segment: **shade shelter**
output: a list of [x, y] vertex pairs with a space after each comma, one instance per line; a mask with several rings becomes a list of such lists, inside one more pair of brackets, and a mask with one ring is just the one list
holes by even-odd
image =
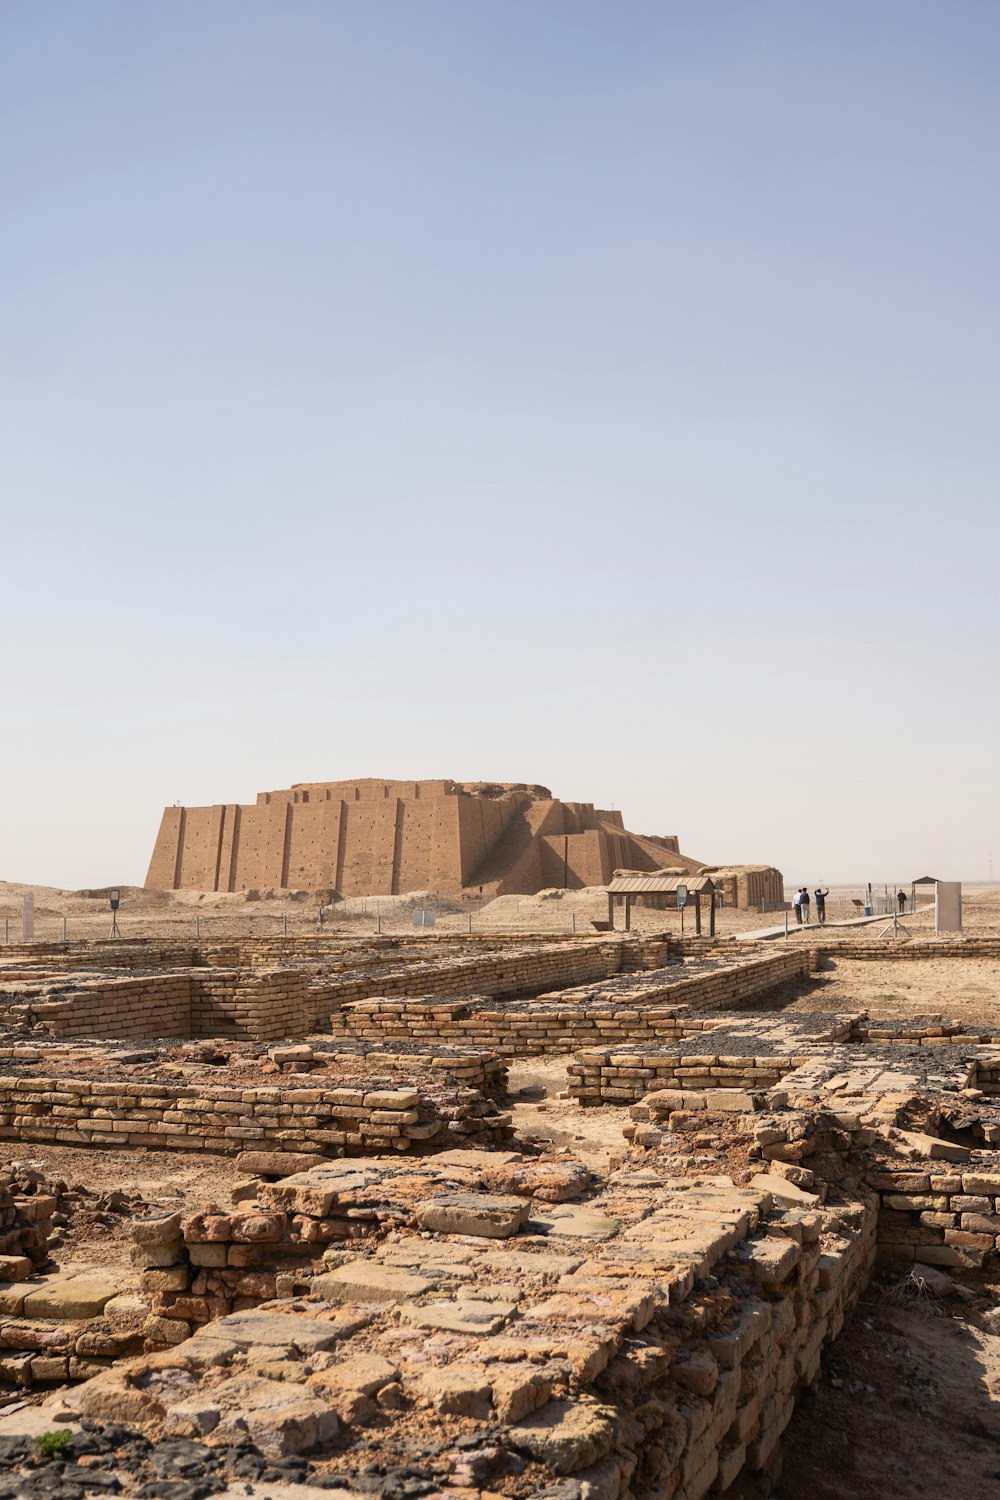
[[915, 911], [916, 907], [916, 891], [918, 887], [927, 886], [932, 886], [936, 888], [939, 883], [939, 878], [926, 875], [911, 881], [910, 908], [911, 912]]
[[619, 906], [624, 906], [624, 931], [631, 931], [631, 912], [633, 900], [637, 897], [674, 895], [675, 901], [670, 906], [677, 905], [676, 897], [680, 888], [685, 888], [694, 905], [696, 936], [702, 934], [702, 899], [707, 900], [709, 909], [709, 936], [715, 936], [716, 888], [709, 876], [671, 876], [652, 874], [650, 875], [617, 877], [607, 885], [608, 903], [608, 921], [610, 930], [616, 930], [616, 911]]

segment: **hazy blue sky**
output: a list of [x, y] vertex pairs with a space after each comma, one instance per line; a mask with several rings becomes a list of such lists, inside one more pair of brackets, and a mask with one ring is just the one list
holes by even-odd
[[997, 644], [1000, 159], [1000, 8], [994, 2], [574, 0], [50, 0], [0, 8], [0, 621], [0, 878], [70, 885], [142, 880], [164, 803], [242, 800], [295, 781], [370, 775], [541, 780], [563, 797], [617, 805], [636, 831], [675, 832], [698, 858], [777, 862], [791, 880], [903, 879], [922, 872], [985, 879], [990, 848], [999, 873]]

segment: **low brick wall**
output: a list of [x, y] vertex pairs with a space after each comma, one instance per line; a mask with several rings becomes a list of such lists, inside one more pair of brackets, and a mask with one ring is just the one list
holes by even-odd
[[915, 961], [947, 958], [1000, 957], [1000, 937], [969, 936], [964, 938], [902, 941], [885, 939], [881, 941], [869, 940], [821, 940], [818, 945], [821, 956], [849, 960], [896, 960]]
[[827, 1047], [849, 1041], [856, 1017], [844, 1014], [824, 1016], [813, 1028], [800, 1027], [775, 1039], [723, 1023], [703, 1030], [700, 1040], [689, 1034], [681, 1042], [662, 1047], [637, 1041], [622, 1047], [591, 1048], [580, 1052], [568, 1067], [568, 1092], [584, 1106], [636, 1104], [654, 1090], [672, 1091], [662, 1097], [669, 1100], [673, 1092], [689, 1101], [685, 1108], [706, 1108], [704, 1090], [738, 1090], [732, 1109], [752, 1109], [748, 1094], [774, 1087], [795, 1070], [823, 1059]]
[[[751, 1092], [771, 1088], [808, 1058], [755, 1056], [737, 1057], [706, 1054], [695, 1056], [666, 1053], [602, 1050], [595, 1049], [579, 1055], [568, 1067], [568, 1093], [583, 1106], [635, 1104], [653, 1090], [679, 1091], [688, 1099], [688, 1108], [705, 1108], [703, 1096], [700, 1101], [695, 1097], [703, 1090], [733, 1089]], [[740, 1094], [733, 1109], [750, 1108]]]
[[364, 973], [340, 979], [315, 979], [314, 988], [331, 1014], [347, 1004], [372, 997], [417, 997], [429, 995], [443, 999], [483, 994], [496, 999], [537, 994], [542, 991], [606, 979], [621, 972], [624, 956], [637, 963], [642, 956], [635, 947], [620, 940], [588, 940], [575, 946], [568, 944], [553, 948], [522, 948], [446, 961], [414, 963], [396, 971], [380, 972], [377, 977]]
[[364, 935], [351, 933], [185, 941], [105, 940], [58, 943], [0, 944], [0, 969], [99, 970], [143, 969], [150, 970], [197, 967], [268, 967], [285, 965], [311, 972], [349, 973], [369, 967], [395, 967], [432, 961], [446, 965], [504, 954], [583, 952], [609, 945], [620, 955], [618, 966], [625, 968], [657, 967], [671, 954], [691, 950], [668, 934], [648, 935], [618, 933], [599, 936], [577, 933], [532, 934], [415, 932], [411, 935]]
[[37, 1385], [61, 1385], [69, 1381], [83, 1381], [111, 1368], [116, 1361], [140, 1353], [146, 1346], [146, 1332], [115, 1329], [105, 1318], [56, 1322], [6, 1316], [0, 1331], [0, 1380], [29, 1389]]
[[28, 998], [7, 1008], [8, 1018], [44, 1029], [51, 1037], [64, 1040], [92, 1037], [130, 1039], [224, 1037], [276, 1040], [313, 1031], [319, 1023], [317, 999], [305, 975], [288, 969], [220, 971], [195, 969], [126, 979], [82, 980], [65, 995]]
[[[668, 1041], [687, 1036], [711, 1024], [691, 1015], [687, 1009], [719, 1009], [736, 1005], [769, 992], [792, 979], [809, 975], [810, 954], [801, 951], [741, 960], [686, 979], [683, 968], [671, 966], [663, 970], [663, 985], [630, 988], [625, 978], [612, 1000], [586, 1005], [580, 996], [566, 993], [539, 997], [530, 1004], [494, 1009], [486, 1002], [467, 1004], [378, 997], [344, 1004], [337, 1021], [347, 1035], [374, 1040], [388, 1037], [421, 1040], [459, 1041], [491, 1046], [508, 1056], [540, 1055], [603, 1041]], [[670, 996], [670, 1006], [650, 1002]]]
[[493, 1047], [506, 1056], [529, 1056], [564, 1050], [602, 1036], [629, 1038], [637, 1034], [663, 1040], [680, 1038], [706, 1023], [689, 1021], [685, 1012], [674, 1007], [655, 1007], [641, 1013], [605, 1006], [578, 1013], [563, 1009], [549, 1009], [544, 1005], [507, 1010], [490, 1010], [488, 1001], [480, 1008], [461, 1002], [375, 1000], [357, 1001], [342, 1012], [341, 1019], [346, 1035], [372, 1041], [399, 1039], [427, 1043], [457, 1043]]
[[475, 1089], [427, 1081], [416, 1087], [395, 1082], [387, 1089], [360, 1082], [349, 1086], [235, 1088], [222, 1086], [112, 1082], [90, 1079], [0, 1077], [0, 1140], [232, 1153], [251, 1149], [316, 1152], [333, 1155], [441, 1149], [469, 1142], [491, 1144], [510, 1136], [510, 1119]]
[[958, 1269], [983, 1269], [994, 1273], [1000, 1265], [1000, 1161], [993, 1161], [994, 1170], [978, 1167], [973, 1169], [943, 1161], [915, 1162], [899, 1170], [870, 1172], [867, 1182], [879, 1192], [878, 1247], [880, 1258], [905, 1266], [925, 1265]]

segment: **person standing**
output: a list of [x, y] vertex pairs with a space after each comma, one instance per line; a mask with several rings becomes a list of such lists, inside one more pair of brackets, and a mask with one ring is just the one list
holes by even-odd
[[900, 889], [897, 893], [897, 898], [899, 913], [903, 914], [905, 911], [907, 897], [904, 890]]
[[796, 920], [798, 925], [802, 926], [802, 891], [800, 887], [793, 898], [793, 908], [795, 912]]
[[801, 891], [801, 904], [803, 925], [807, 925], [810, 917], [810, 898], [807, 886], [803, 887]]
[[826, 898], [829, 894], [829, 887], [825, 890], [817, 888], [814, 892], [817, 922], [821, 925], [825, 925], [825, 904]]

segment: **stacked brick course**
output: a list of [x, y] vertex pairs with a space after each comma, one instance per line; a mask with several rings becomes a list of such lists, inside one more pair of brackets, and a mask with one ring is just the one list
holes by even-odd
[[[681, 966], [664, 968], [662, 985], [622, 983], [605, 1003], [587, 1003], [580, 992], [539, 997], [529, 1004], [494, 1009], [488, 1001], [448, 1004], [446, 999], [423, 1001], [380, 997], [343, 1003], [337, 1021], [347, 1034], [374, 1040], [383, 1037], [466, 1042], [494, 1047], [509, 1056], [537, 1055], [603, 1040], [671, 1040], [701, 1029], [706, 1023], [689, 1016], [682, 1007], [709, 1009], [739, 1004], [769, 992], [809, 972], [810, 954], [802, 950], [750, 958], [688, 978]], [[652, 1003], [669, 996], [669, 1007]]]
[[880, 1195], [878, 1233], [879, 1255], [895, 1264], [995, 1271], [1000, 1267], [1000, 1161], [969, 1168], [941, 1160], [901, 1164], [899, 1169], [870, 1172], [868, 1182]]
[[302, 973], [284, 969], [227, 972], [197, 969], [128, 979], [80, 980], [67, 995], [49, 996], [9, 1006], [8, 1017], [40, 1028], [56, 1039], [73, 1039], [91, 1037], [134, 1039], [142, 1038], [239, 1037], [274, 1040], [315, 1030], [323, 1007]]
[[509, 1119], [476, 1089], [427, 1080], [420, 1087], [375, 1088], [359, 1079], [347, 1086], [237, 1088], [205, 1084], [156, 1084], [141, 1080], [132, 1083], [68, 1077], [0, 1077], [0, 1139], [64, 1144], [233, 1153], [253, 1149], [333, 1154], [440, 1149], [461, 1139], [490, 1144], [509, 1135]]

